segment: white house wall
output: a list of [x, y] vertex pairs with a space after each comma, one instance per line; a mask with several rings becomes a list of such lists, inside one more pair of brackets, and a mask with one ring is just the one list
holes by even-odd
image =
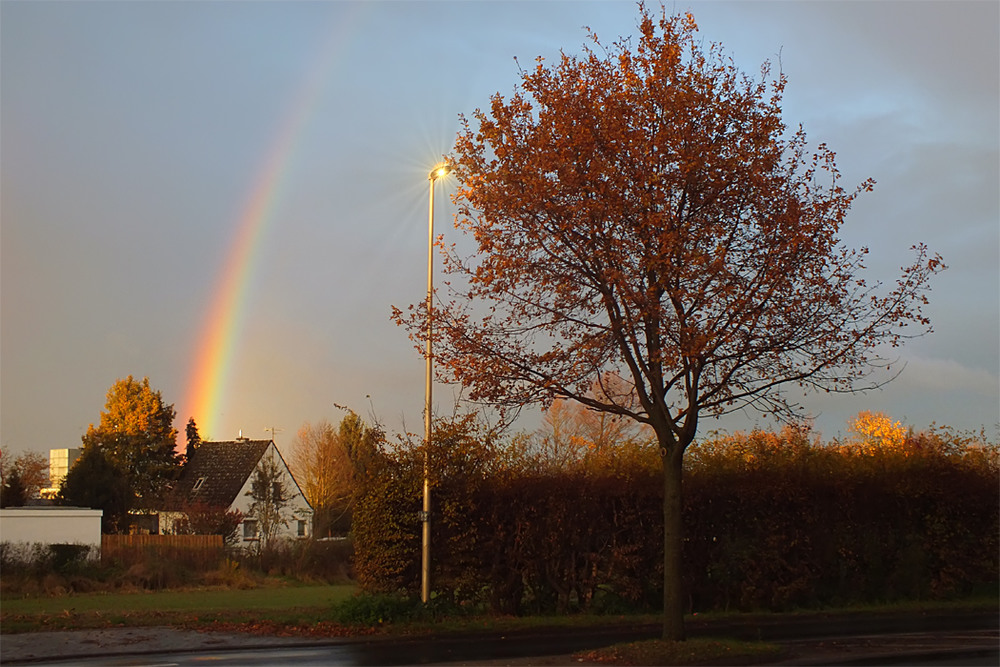
[[[276, 446], [272, 442], [262, 455], [261, 460], [273, 455], [283, 478], [284, 486], [293, 494], [283, 511], [285, 516], [289, 521], [289, 526], [279, 526], [275, 537], [294, 539], [302, 537], [298, 533], [297, 520], [305, 520], [305, 537], [312, 537], [312, 521], [313, 511], [296, 483]], [[247, 516], [253, 501], [250, 493], [255, 472], [250, 475], [244, 484], [233, 503], [232, 508], [240, 511]], [[243, 526], [241, 522], [238, 534], [244, 544], [251, 541], [243, 538]]]

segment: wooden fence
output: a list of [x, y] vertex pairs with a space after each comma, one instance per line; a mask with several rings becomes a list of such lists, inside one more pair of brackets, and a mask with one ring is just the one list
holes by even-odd
[[138, 562], [147, 562], [152, 559], [172, 561], [197, 569], [210, 569], [216, 567], [224, 555], [222, 535], [152, 535], [136, 534], [132, 535], [104, 534], [102, 538], [101, 558], [103, 562], [117, 561], [130, 566]]

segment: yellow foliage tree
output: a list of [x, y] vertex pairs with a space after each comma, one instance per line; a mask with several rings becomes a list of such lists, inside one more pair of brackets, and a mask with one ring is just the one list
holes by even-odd
[[148, 377], [139, 381], [130, 376], [115, 382], [107, 393], [105, 408], [100, 414], [100, 424], [96, 427], [91, 423], [82, 440], [84, 448], [99, 448], [107, 459], [119, 472], [126, 481], [131, 492], [130, 508], [154, 508], [166, 484], [177, 472], [179, 459], [175, 450], [177, 433], [172, 424], [175, 416], [174, 406], [165, 402], [160, 392], [151, 388]]
[[898, 421], [894, 421], [888, 416], [880, 412], [862, 411], [849, 422], [849, 428], [853, 436], [851, 446], [857, 451], [867, 454], [898, 452], [905, 453], [908, 433], [908, 429]]
[[330, 535], [334, 529], [343, 530], [350, 524], [349, 517], [360, 480], [365, 476], [382, 440], [382, 431], [368, 426], [353, 412], [348, 413], [337, 428], [324, 419], [314, 425], [304, 424], [298, 432], [290, 459], [290, 466], [294, 476], [316, 513], [316, 535]]

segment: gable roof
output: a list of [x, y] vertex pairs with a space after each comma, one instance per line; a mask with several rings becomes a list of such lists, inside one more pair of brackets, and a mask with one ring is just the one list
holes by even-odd
[[180, 510], [186, 502], [201, 502], [215, 506], [230, 507], [244, 484], [252, 474], [261, 458], [273, 441], [269, 440], [242, 440], [201, 443], [183, 469], [168, 502], [169, 509]]

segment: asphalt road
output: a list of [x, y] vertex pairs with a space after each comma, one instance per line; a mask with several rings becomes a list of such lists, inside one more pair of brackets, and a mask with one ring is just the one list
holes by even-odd
[[[204, 665], [207, 661], [217, 665], [444, 665], [580, 665], [570, 657], [575, 651], [656, 635], [656, 627], [640, 627], [629, 630], [518, 633], [507, 636], [446, 637], [403, 640], [385, 639], [366, 641], [338, 640], [321, 641], [241, 635], [188, 632], [166, 628], [129, 628], [0, 636], [0, 663], [7, 664], [59, 665]], [[773, 664], [812, 665], [1000, 665], [998, 626], [1000, 619], [996, 613], [952, 613], [924, 615], [865, 614], [831, 617], [774, 617], [725, 623], [689, 623], [690, 635], [708, 634], [779, 642], [787, 649], [783, 658]]]
[[[486, 661], [450, 661], [446, 663], [425, 663], [426, 653], [371, 653], [365, 646], [345, 645], [311, 645], [184, 652], [153, 653], [138, 655], [101, 655], [60, 660], [46, 660], [30, 663], [39, 666], [67, 665], [131, 667], [204, 666], [207, 662], [217, 667], [272, 665], [308, 666], [430, 664], [475, 667], [495, 666], [522, 667], [529, 665], [550, 666], [583, 664], [566, 654], [501, 659], [497, 658]], [[1000, 660], [996, 632], [982, 633], [911, 635], [873, 635], [842, 638], [836, 642], [786, 644], [789, 655], [773, 665], [968, 665], [997, 665]], [[390, 662], [380, 662], [379, 657], [391, 657]], [[480, 648], [487, 652], [491, 647], [484, 645]]]

